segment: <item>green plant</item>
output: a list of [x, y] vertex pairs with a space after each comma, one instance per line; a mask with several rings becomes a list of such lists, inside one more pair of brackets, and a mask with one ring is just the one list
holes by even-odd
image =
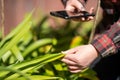
[[[68, 71], [66, 65], [59, 60], [63, 57], [64, 57], [65, 54], [61, 53], [61, 51], [77, 46], [82, 44], [86, 44], [88, 40], [88, 32], [90, 31], [90, 27], [80, 29], [80, 31], [85, 30], [86, 30], [85, 33], [81, 32], [78, 31], [80, 25], [83, 25], [83, 23], [72, 23], [71, 21], [67, 21], [65, 25], [61, 28], [56, 30], [52, 29], [50, 24], [48, 22], [49, 17], [45, 16], [39, 23], [38, 25], [34, 25], [32, 22], [32, 13], [28, 14], [25, 19], [10, 33], [3, 39], [1, 40], [0, 45], [0, 80], [83, 80], [87, 78], [87, 79], [92, 80], [98, 80], [96, 76], [95, 77], [96, 73], [93, 70], [87, 69], [77, 74], [73, 74]], [[60, 23], [56, 22], [58, 25], [57, 24], [58, 28]], [[87, 24], [90, 26], [91, 23]]]

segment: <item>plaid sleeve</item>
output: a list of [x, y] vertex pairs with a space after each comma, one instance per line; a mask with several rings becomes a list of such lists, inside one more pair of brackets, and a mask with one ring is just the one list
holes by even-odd
[[99, 53], [103, 56], [102, 57], [108, 56], [109, 55], [114, 54], [118, 52], [118, 49], [120, 49], [120, 20], [119, 18], [118, 22], [117, 22], [111, 26], [111, 28], [107, 31], [101, 35], [96, 39], [93, 40], [91, 44], [95, 47], [98, 52]]

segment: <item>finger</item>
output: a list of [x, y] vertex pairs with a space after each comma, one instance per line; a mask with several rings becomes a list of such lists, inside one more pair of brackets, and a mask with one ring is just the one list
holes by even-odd
[[67, 4], [65, 10], [67, 10], [71, 12], [78, 13], [81, 11], [85, 11], [85, 9], [81, 2], [80, 2], [77, 0], [75, 1], [67, 1]]
[[87, 21], [86, 20], [84, 17], [80, 19], [83, 21]]
[[79, 11], [80, 12], [81, 11], [85, 11], [85, 9], [81, 2], [76, 2], [75, 4]]
[[88, 17], [86, 21], [89, 21], [95, 19], [93, 18], [95, 17], [91, 16], [89, 17]]
[[68, 65], [68, 69], [71, 70], [77, 70], [81, 68], [78, 66]]
[[84, 22], [87, 21], [84, 17], [83, 18], [79, 18], [78, 20], [78, 18], [74, 18], [73, 21], [80, 21]]
[[77, 65], [78, 66], [73, 66], [69, 65], [71, 66], [68, 65], [68, 68], [71, 73], [76, 73], [80, 72], [86, 68], [82, 68], [84, 67]]
[[[94, 8], [92, 7], [89, 12], [91, 14], [95, 13], [94, 12]], [[89, 21], [94, 19], [93, 15], [92, 17], [91, 15], [90, 18], [89, 16], [87, 20]]]
[[68, 59], [62, 58], [64, 59], [60, 60], [68, 65], [72, 65], [76, 66], [77, 64], [74, 62]]
[[89, 20], [93, 20], [94, 18], [95, 17], [91, 16], [87, 19]]
[[94, 8], [92, 7], [89, 12], [90, 14], [94, 13]]
[[[71, 61], [77, 64], [78, 65], [79, 60], [79, 56], [76, 56], [76, 52], [75, 54], [66, 54], [64, 58], [62, 58], [67, 60], [65, 61], [69, 60], [67, 61]], [[69, 65], [70, 65], [70, 64], [69, 63]]]
[[79, 70], [68, 70], [72, 73], [77, 73], [83, 71], [81, 70], [77, 69]]

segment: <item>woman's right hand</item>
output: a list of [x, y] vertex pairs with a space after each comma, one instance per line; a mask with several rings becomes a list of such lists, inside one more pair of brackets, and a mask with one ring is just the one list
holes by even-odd
[[[65, 11], [66, 10], [70, 13], [68, 14], [76, 15], [83, 11], [86, 11], [85, 6], [85, 2], [84, 2], [77, 0], [67, 0], [65, 7]], [[86, 21], [93, 20], [95, 18], [92, 16], [90, 16], [86, 18], [84, 17], [82, 17], [78, 19], [79, 18], [73, 20], [78, 21]], [[87, 11], [91, 14], [93, 13], [94, 9], [92, 8], [89, 9], [91, 10]]]

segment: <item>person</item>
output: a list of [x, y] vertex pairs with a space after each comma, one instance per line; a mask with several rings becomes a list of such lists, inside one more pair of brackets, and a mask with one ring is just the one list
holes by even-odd
[[[61, 60], [67, 65], [70, 72], [72, 73], [76, 73], [80, 72], [86, 68], [92, 66], [93, 70], [95, 70], [97, 73], [98, 78], [101, 80], [120, 80], [120, 43], [120, 0], [99, 0], [101, 1], [100, 5], [102, 18], [98, 24], [95, 33], [95, 35], [91, 43], [90, 44], [82, 45], [79, 46], [62, 52], [66, 54], [64, 58]], [[65, 10], [66, 10], [74, 14], [76, 14], [84, 10], [85, 12], [86, 8], [89, 13], [93, 13], [97, 6], [89, 7], [89, 9], [88, 10], [87, 8], [87, 4], [91, 4], [91, 1], [96, 2], [95, 0], [61, 0], [64, 6], [65, 6]], [[91, 16], [89, 17], [86, 18], [88, 19], [83, 18], [79, 19], [81, 21], [87, 21], [92, 20], [95, 18]], [[96, 4], [98, 3], [93, 3]]]

